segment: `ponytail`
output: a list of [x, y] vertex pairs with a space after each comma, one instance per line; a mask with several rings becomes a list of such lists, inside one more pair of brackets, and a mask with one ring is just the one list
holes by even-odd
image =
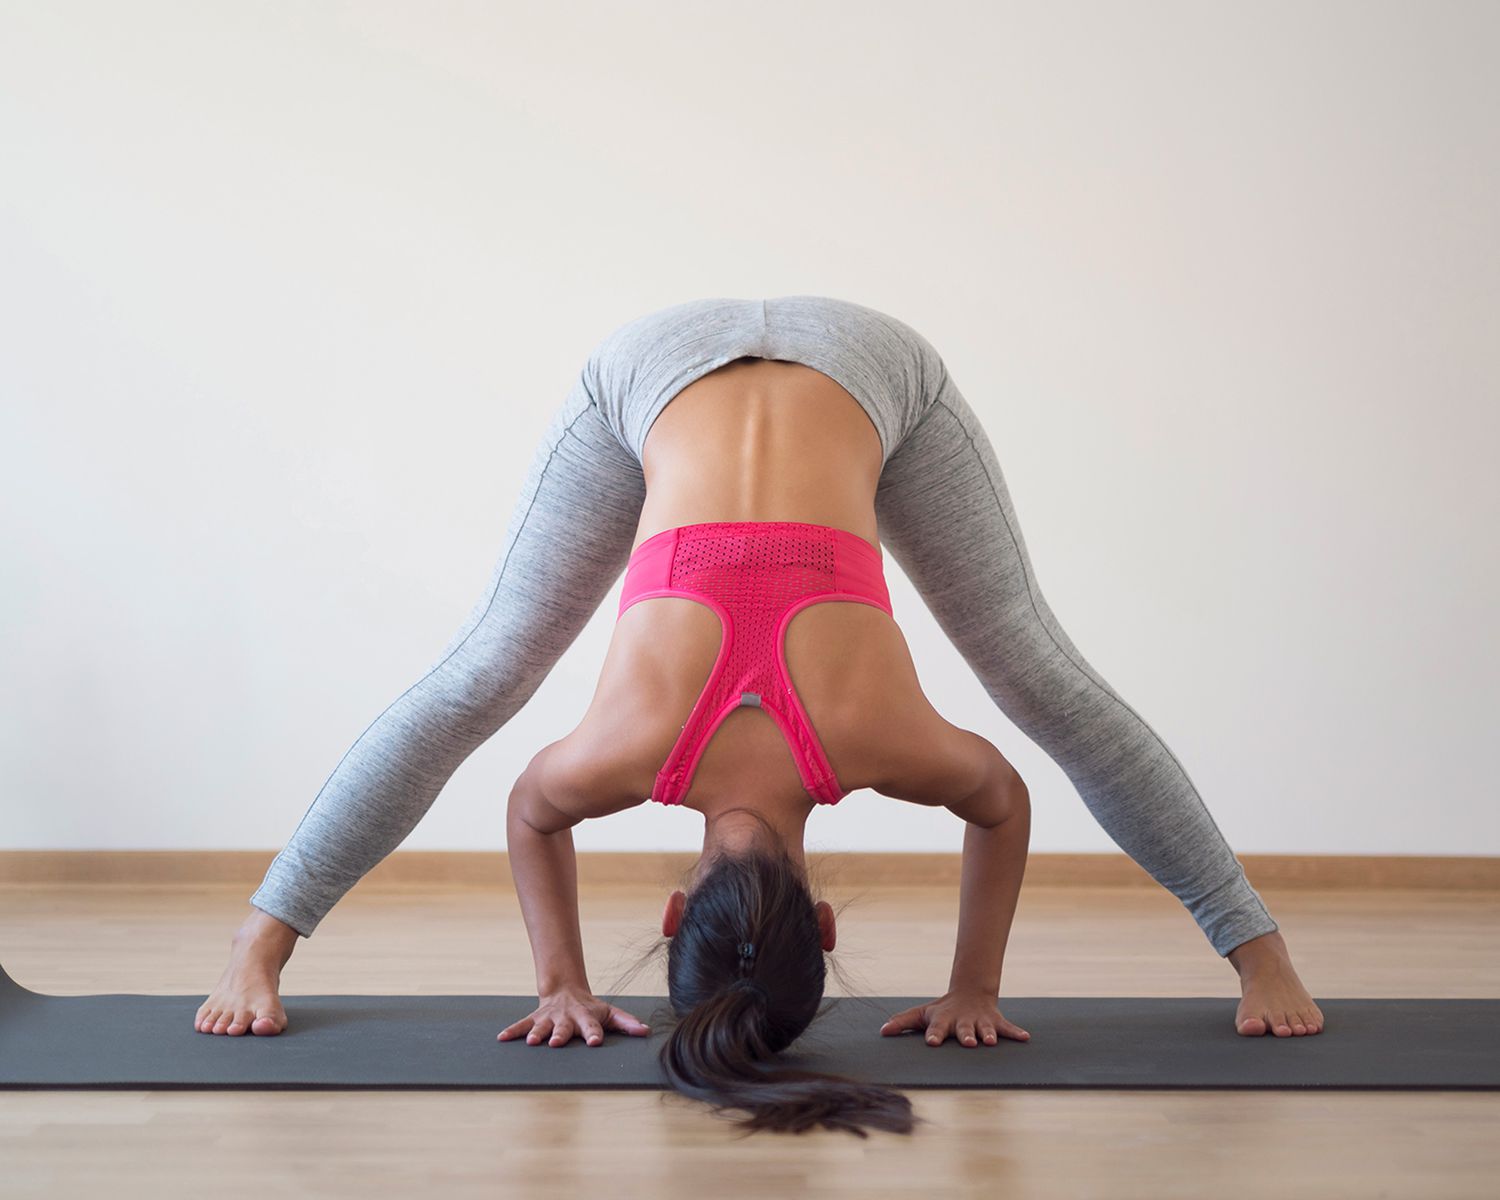
[[818, 1013], [825, 972], [821, 936], [813, 900], [796, 864], [786, 855], [757, 850], [749, 854], [720, 857], [704, 875], [689, 896], [668, 953], [669, 992], [676, 1019], [660, 1051], [663, 1070], [674, 1089], [711, 1105], [716, 1111], [743, 1110], [747, 1115], [737, 1122], [748, 1132], [761, 1130], [799, 1133], [822, 1126], [866, 1137], [865, 1127], [910, 1134], [916, 1121], [909, 1098], [896, 1090], [839, 1076], [771, 1064], [769, 1060], [795, 1040]]

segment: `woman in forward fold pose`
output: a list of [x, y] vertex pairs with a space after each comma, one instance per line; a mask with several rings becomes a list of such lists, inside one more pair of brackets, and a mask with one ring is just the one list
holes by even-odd
[[1239, 1034], [1315, 1035], [1324, 1017], [1293, 969], [1285, 942], [1182, 766], [1151, 726], [1085, 660], [1043, 600], [992, 445], [933, 345], [902, 321], [852, 302], [811, 295], [771, 299], [702, 299], [672, 306], [622, 325], [595, 347], [536, 451], [489, 584], [436, 663], [366, 728], [334, 770], [252, 897], [223, 976], [193, 1020], [200, 1032], [274, 1034], [286, 1027], [278, 980], [299, 934], [307, 938], [336, 901], [408, 835], [460, 763], [525, 704], [625, 570], [620, 609], [594, 697], [578, 728], [535, 754], [508, 798], [507, 849], [536, 963], [538, 1008], [498, 1035], [553, 1046], [649, 1032], [643, 1022], [592, 994], [581, 951], [571, 826], [651, 800], [696, 808], [705, 818], [703, 853], [684, 890], [673, 890], [663, 912], [673, 1024], [662, 1061], [679, 1090], [748, 1113], [751, 1126], [910, 1129], [910, 1102], [891, 1090], [768, 1067], [763, 1060], [793, 1042], [817, 1013], [835, 930], [832, 908], [809, 890], [802, 839], [810, 811], [862, 787], [921, 805], [944, 806], [967, 822], [956, 954], [946, 994], [890, 1018], [881, 1034], [922, 1029], [931, 1045], [951, 1037], [969, 1047], [1028, 1037], [997, 1008], [1002, 961], [1030, 839], [1028, 790], [990, 742], [941, 718], [924, 695], [890, 605], [879, 546], [884, 543], [1003, 713], [1060, 765], [1110, 838], [1180, 901], [1240, 977]]

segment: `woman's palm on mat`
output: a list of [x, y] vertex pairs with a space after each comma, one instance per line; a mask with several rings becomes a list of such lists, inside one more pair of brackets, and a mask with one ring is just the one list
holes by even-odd
[[962, 1045], [995, 1044], [1001, 1036], [1024, 1042], [1029, 1039], [1029, 1033], [1000, 1014], [995, 996], [982, 991], [951, 990], [943, 996], [929, 1003], [912, 1007], [894, 1015], [881, 1028], [881, 1035], [890, 1036], [925, 1028], [928, 1045], [940, 1045], [952, 1034]]
[[509, 1040], [524, 1034], [528, 1045], [539, 1045], [545, 1040], [552, 1046], [566, 1045], [575, 1036], [581, 1036], [587, 1045], [602, 1045], [605, 1030], [609, 1029], [635, 1036], [649, 1035], [649, 1027], [633, 1015], [596, 997], [588, 989], [568, 988], [539, 997], [538, 1007], [529, 1015], [509, 1025], [497, 1035], [498, 1040]]

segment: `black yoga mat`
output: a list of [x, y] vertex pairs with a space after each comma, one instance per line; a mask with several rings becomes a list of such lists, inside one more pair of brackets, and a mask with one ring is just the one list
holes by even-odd
[[[598, 1048], [575, 1040], [562, 1047], [496, 1041], [498, 1031], [535, 1008], [535, 996], [436, 996], [294, 995], [282, 997], [290, 1025], [280, 1036], [210, 1035], [194, 1031], [191, 1020], [205, 995], [106, 994], [62, 997], [30, 992], [0, 970], [0, 1088], [664, 1088], [657, 1056], [669, 1010], [662, 996], [609, 997], [653, 1027], [646, 1039], [611, 1033]], [[1241, 1037], [1233, 1030], [1234, 998], [1003, 997], [1001, 1010], [1033, 1035], [1028, 1043], [1002, 1039], [996, 1046], [928, 1045], [919, 1033], [883, 1038], [877, 1030], [889, 1016], [932, 997], [829, 998], [822, 1016], [777, 1060], [898, 1087], [1493, 1089], [1500, 1086], [1500, 999], [1319, 999], [1328, 1027], [1323, 1034], [1293, 1038]]]

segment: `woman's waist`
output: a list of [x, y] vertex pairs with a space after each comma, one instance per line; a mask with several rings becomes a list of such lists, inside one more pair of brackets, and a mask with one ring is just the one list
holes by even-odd
[[632, 552], [632, 559], [648, 546], [657, 546], [676, 537], [682, 542], [691, 538], [720, 539], [740, 537], [764, 540], [780, 535], [829, 535], [840, 546], [852, 546], [856, 553], [865, 552], [879, 560], [882, 553], [878, 545], [862, 535], [839, 526], [813, 522], [786, 520], [740, 520], [695, 522], [676, 525], [662, 530], [642, 540]]
[[759, 580], [767, 591], [809, 593], [848, 591], [890, 609], [880, 546], [846, 528], [811, 522], [779, 520], [775, 521], [709, 521], [677, 525], [649, 536], [634, 549], [627, 566], [620, 610], [643, 593], [676, 589], [702, 593], [754, 593]]

